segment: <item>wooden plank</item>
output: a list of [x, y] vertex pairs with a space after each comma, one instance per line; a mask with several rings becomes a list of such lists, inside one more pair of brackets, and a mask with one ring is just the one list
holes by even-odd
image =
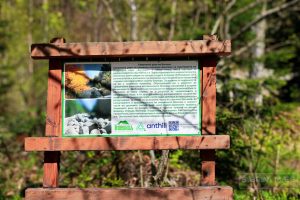
[[[61, 83], [63, 64], [61, 61], [51, 59], [49, 62], [48, 83], [47, 100], [47, 108], [46, 125], [45, 136], [61, 136], [62, 129], [61, 122], [61, 90]], [[44, 168], [43, 181], [43, 187], [58, 187], [59, 172], [60, 156], [60, 152], [55, 151], [53, 152], [44, 152], [44, 163], [43, 170]], [[55, 38], [51, 40], [51, 44], [61, 44], [65, 42], [65, 39], [61, 38]]]
[[[212, 135], [216, 134], [216, 73], [217, 57], [204, 57], [201, 62], [202, 74], [202, 135]], [[200, 184], [205, 187], [206, 185], [211, 186], [216, 184], [215, 177], [215, 150], [200, 150], [201, 166], [201, 177]]]
[[45, 188], [52, 187], [58, 187], [59, 168], [60, 158], [60, 152], [56, 151], [52, 152], [54, 151], [48, 152], [50, 151], [46, 151], [45, 153], [44, 151], [44, 168], [43, 183], [43, 187], [47, 187]]
[[[48, 82], [47, 99], [47, 106], [46, 127], [46, 136], [61, 136], [62, 129], [61, 120], [62, 116], [61, 113], [61, 94], [62, 90], [61, 87], [63, 63], [62, 61], [50, 59], [49, 62]], [[65, 38], [54, 38], [50, 41], [52, 45], [59, 45], [64, 43], [65, 42]]]
[[67, 43], [53, 44], [49, 43], [37, 44], [32, 44], [31, 49], [31, 57], [34, 59], [66, 58], [77, 58], [108, 57], [141, 57], [146, 56], [150, 57], [179, 56], [195, 56], [212, 54], [215, 55], [229, 55], [231, 51], [231, 41], [229, 40], [222, 41], [212, 40], [195, 40], [193, 41], [147, 41], [125, 42], [109, 42], [87, 43]]
[[216, 130], [216, 63], [216, 57], [205, 57], [201, 60], [202, 78], [202, 93], [201, 97], [202, 101], [202, 134], [215, 134]]
[[62, 92], [61, 85], [63, 63], [60, 61], [51, 59], [49, 62], [48, 82], [47, 101], [47, 107], [46, 126], [46, 130], [45, 132], [46, 136], [61, 136], [62, 129], [61, 120], [61, 90]]
[[201, 161], [202, 159], [201, 166], [201, 178], [200, 182], [201, 186], [212, 186], [216, 185], [215, 176], [215, 150], [202, 150], [200, 151]]
[[217, 35], [203, 35], [203, 40], [218, 40], [218, 39]]
[[214, 136], [185, 136], [175, 137], [171, 136], [167, 137], [99, 137], [87, 138], [89, 137], [81, 138], [72, 138], [50, 137], [29, 137], [25, 139], [25, 151], [62, 151], [85, 150], [148, 150], [155, 149], [153, 150], [172, 149], [228, 149], [230, 142], [230, 137], [227, 135], [216, 135]]
[[233, 188], [226, 186], [217, 186], [213, 187], [198, 187], [176, 188], [119, 188], [111, 189], [89, 188], [85, 189], [77, 188], [57, 188], [53, 189], [33, 188], [26, 189], [25, 195], [25, 199], [36, 200], [59, 200], [57, 199], [66, 200], [121, 200], [185, 200], [229, 200], [233, 199]]

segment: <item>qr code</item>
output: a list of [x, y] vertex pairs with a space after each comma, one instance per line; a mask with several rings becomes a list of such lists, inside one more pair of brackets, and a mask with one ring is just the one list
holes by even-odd
[[179, 121], [169, 121], [169, 131], [178, 131], [179, 129]]

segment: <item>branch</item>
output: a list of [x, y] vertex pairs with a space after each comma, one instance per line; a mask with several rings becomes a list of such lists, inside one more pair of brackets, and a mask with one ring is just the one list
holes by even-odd
[[104, 6], [105, 6], [112, 21], [112, 31], [117, 39], [117, 40], [121, 42], [122, 40], [122, 38], [118, 27], [116, 23], [116, 19], [112, 9], [108, 1], [107, 0], [103, 0]]
[[100, 28], [102, 20], [102, 18], [98, 17], [102, 14], [103, 10], [103, 5], [100, 0], [97, 1], [96, 9], [96, 13], [95, 11], [96, 17], [93, 17], [93, 20], [95, 20], [93, 35], [93, 40], [96, 41], [100, 41], [100, 34], [101, 28]]
[[211, 32], [211, 35], [214, 35], [216, 32], [220, 24], [222, 18], [232, 7], [236, 2], [236, 0], [232, 0], [226, 7], [225, 9], [218, 18], [215, 23]]
[[135, 0], [130, 0], [128, 1], [131, 11], [131, 40], [136, 41], [137, 39], [137, 25], [138, 21], [137, 14], [137, 6]]
[[255, 7], [261, 3], [265, 2], [266, 1], [266, 4], [267, 3], [272, 0], [258, 0], [257, 0], [243, 7], [236, 11], [231, 14], [229, 14], [225, 20], [225, 38], [226, 38], [230, 39], [231, 37], [229, 32], [230, 27], [230, 23], [233, 18], [240, 15], [241, 14], [248, 11], [249, 10], [250, 10]]
[[253, 20], [245, 26], [237, 33], [232, 37], [233, 40], [237, 38], [253, 26], [257, 23], [264, 19], [265, 18], [271, 15], [281, 11], [290, 7], [294, 5], [300, 1], [300, 0], [294, 0], [289, 2], [288, 2], [281, 5], [277, 7], [271, 9], [267, 11], [263, 14], [259, 16], [255, 19]]
[[156, 175], [152, 178], [154, 178], [154, 182], [155, 186], [160, 186], [161, 182], [162, 181], [164, 176], [164, 172], [168, 162], [169, 152], [169, 150], [162, 150], [162, 154], [158, 167]]
[[198, 25], [199, 21], [199, 17], [201, 13], [201, 6], [202, 6], [200, 2], [198, 1], [200, 0], [196, 0], [195, 2], [196, 6], [195, 4], [197, 11], [196, 9], [196, 14], [194, 15], [193, 26], [193, 31], [194, 31], [196, 26]]
[[[259, 4], [265, 1], [263, 0], [257, 0], [253, 2], [244, 7], [243, 7], [235, 12], [229, 15], [228, 17], [230, 20], [235, 17], [253, 8]], [[266, 1], [268, 2], [271, 0]]]
[[230, 58], [236, 56], [238, 56], [242, 54], [248, 50], [255, 44], [256, 44], [257, 40], [256, 38], [252, 40], [246, 44], [246, 45], [235, 51], [227, 58]]
[[139, 163], [140, 169], [140, 183], [141, 187], [144, 187], [143, 170], [143, 165], [144, 161], [143, 163], [143, 158], [142, 154], [140, 150], [138, 150]]
[[288, 46], [293, 44], [292, 41], [286, 41], [282, 42], [279, 42], [273, 45], [268, 47], [266, 50], [267, 53], [271, 51], [276, 50], [280, 48]]
[[172, 17], [171, 19], [170, 30], [168, 38], [169, 41], [172, 40], [172, 39], [174, 35], [176, 20], [176, 12], [177, 4], [177, 0], [173, 0], [172, 3], [171, 15]]
[[153, 19], [153, 25], [154, 25], [153, 29], [154, 33], [156, 36], [158, 40], [162, 40], [163, 38], [163, 34], [160, 28], [160, 18], [159, 14], [161, 11], [159, 5], [156, 4], [155, 11], [155, 15]]

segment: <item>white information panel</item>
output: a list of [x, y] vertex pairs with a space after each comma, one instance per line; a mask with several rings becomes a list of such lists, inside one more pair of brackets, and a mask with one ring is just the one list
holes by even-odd
[[130, 62], [90, 63], [71, 63], [65, 64], [63, 83], [63, 136], [67, 137], [94, 136], [135, 136], [200, 135], [201, 125], [200, 88], [200, 74], [198, 61], [136, 61]]

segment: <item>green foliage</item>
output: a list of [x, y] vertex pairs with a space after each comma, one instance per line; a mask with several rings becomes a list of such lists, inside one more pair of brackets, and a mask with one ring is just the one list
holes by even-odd
[[79, 113], [85, 113], [86, 111], [80, 102], [76, 101], [69, 101], [66, 105], [65, 103], [66, 108], [65, 109], [66, 117], [69, 117]]
[[[231, 184], [240, 189], [246, 190], [253, 187], [253, 181], [256, 176], [258, 180], [258, 187], [262, 187], [262, 199], [268, 199], [271, 192], [264, 192], [264, 188], [272, 189], [275, 187], [279, 193], [278, 198], [287, 195], [293, 197], [297, 192], [295, 185], [299, 184], [299, 177], [300, 173], [294, 168], [290, 167], [288, 160], [297, 160], [300, 154], [299, 149], [293, 145], [293, 141], [299, 141], [299, 135], [293, 135], [293, 129], [298, 125], [299, 115], [297, 109], [300, 105], [294, 105], [284, 106], [280, 105], [261, 109], [256, 111], [256, 114], [260, 114], [260, 118], [248, 116], [245, 115], [243, 119], [239, 118], [235, 112], [223, 109], [218, 111], [218, 120], [219, 130], [222, 134], [226, 129], [232, 138], [230, 152], [218, 152], [218, 161], [217, 170], [220, 183], [227, 182], [232, 176], [237, 178], [231, 180]], [[245, 195], [237, 195], [236, 199], [243, 199]], [[245, 176], [248, 178], [243, 182], [240, 178]], [[288, 109], [290, 113], [287, 113]]]
[[34, 117], [30, 116], [30, 112], [28, 112], [24, 111], [17, 114], [14, 118], [10, 118], [9, 125], [9, 130], [17, 134], [30, 134], [34, 132], [37, 125], [45, 121], [45, 117], [40, 116], [42, 117], [38, 120]]
[[188, 166], [186, 164], [182, 162], [181, 157], [183, 156], [184, 152], [185, 151], [179, 150], [176, 151], [171, 153], [169, 157], [170, 166], [178, 169], [182, 169], [183, 168]]
[[[295, 200], [299, 199], [299, 196], [284, 192], [276, 194], [270, 191], [262, 191], [260, 194], [259, 198], [261, 199], [268, 200], [287, 200], [285, 199], [291, 200]], [[234, 195], [234, 199], [239, 200], [250, 200], [254, 198], [254, 194], [246, 191], [236, 191]]]
[[112, 187], [120, 187], [124, 185], [124, 181], [122, 179], [118, 179], [114, 178], [115, 179], [105, 178], [103, 183], [103, 187], [111, 188]]

